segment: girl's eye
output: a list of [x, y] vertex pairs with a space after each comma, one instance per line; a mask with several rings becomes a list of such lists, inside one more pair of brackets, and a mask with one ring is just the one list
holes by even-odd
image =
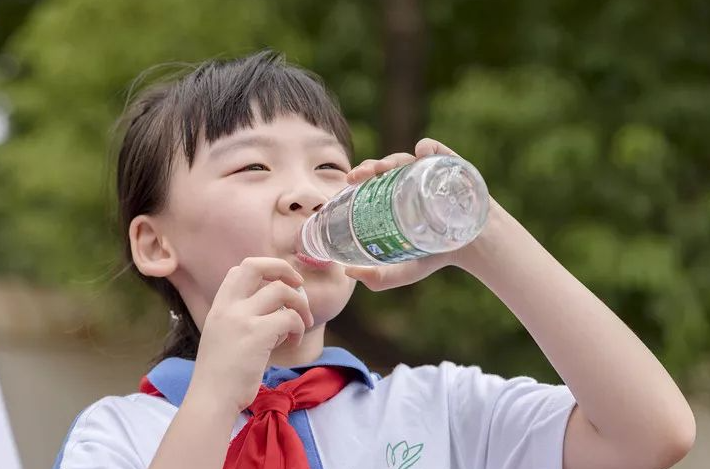
[[268, 169], [265, 165], [254, 163], [256, 164], [251, 164], [244, 167], [236, 171], [236, 173], [248, 171], [268, 171]]
[[339, 165], [335, 163], [327, 163], [325, 164], [320, 165], [315, 169], [332, 169], [344, 172], [348, 172]]

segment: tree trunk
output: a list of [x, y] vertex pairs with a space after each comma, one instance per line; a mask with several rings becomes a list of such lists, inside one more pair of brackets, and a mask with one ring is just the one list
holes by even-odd
[[382, 105], [382, 134], [381, 141], [384, 154], [396, 152], [413, 152], [414, 145], [421, 136], [423, 124], [423, 113], [425, 100], [424, 91], [424, 79], [426, 52], [425, 47], [425, 22], [420, 0], [384, 0], [381, 4], [383, 8], [383, 28], [385, 59], [385, 72]]
[[[385, 58], [383, 95], [381, 113], [382, 118], [381, 135], [382, 156], [396, 152], [413, 152], [416, 141], [420, 138], [423, 127], [424, 95], [425, 49], [425, 22], [420, 0], [382, 0], [382, 22]], [[331, 341], [349, 348], [368, 362], [374, 370], [386, 375], [397, 363], [404, 362], [412, 365], [427, 363], [431, 357], [403, 351], [398, 345], [362, 323], [362, 317], [348, 305], [343, 312], [328, 325]]]

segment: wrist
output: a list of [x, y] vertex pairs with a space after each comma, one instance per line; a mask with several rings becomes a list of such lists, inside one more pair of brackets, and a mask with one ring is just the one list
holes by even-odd
[[489, 201], [489, 212], [483, 229], [471, 243], [452, 253], [451, 264], [466, 271], [480, 279], [483, 274], [495, 264], [495, 259], [504, 247], [506, 236], [510, 235], [512, 227], [518, 224], [511, 215], [490, 196]]
[[184, 402], [189, 401], [191, 405], [205, 410], [208, 415], [229, 415], [234, 417], [248, 407], [251, 403], [246, 403], [246, 399], [241, 399], [237, 396], [225, 392], [219, 387], [207, 385], [198, 380], [194, 380], [194, 375], [192, 380], [185, 395]]

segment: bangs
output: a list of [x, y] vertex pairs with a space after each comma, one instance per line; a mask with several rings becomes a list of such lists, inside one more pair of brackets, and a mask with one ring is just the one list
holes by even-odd
[[269, 51], [265, 51], [246, 58], [224, 62], [212, 61], [204, 64], [178, 82], [173, 90], [175, 94], [173, 102], [177, 104], [175, 128], [181, 129], [180, 142], [174, 142], [182, 146], [190, 166], [192, 166], [200, 134], [209, 144], [240, 129], [253, 127], [258, 119], [267, 123], [283, 115], [296, 114], [309, 123], [334, 135], [350, 157], [352, 156], [352, 143], [348, 126], [336, 102], [316, 75], [285, 62], [282, 55]]

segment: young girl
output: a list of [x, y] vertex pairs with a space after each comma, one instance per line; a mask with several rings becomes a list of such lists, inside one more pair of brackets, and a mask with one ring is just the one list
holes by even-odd
[[[165, 298], [177, 321], [161, 360], [143, 380], [138, 394], [100, 399], [78, 416], [54, 465], [63, 469], [297, 468], [306, 469], [414, 468], [531, 469], [668, 468], [683, 457], [694, 443], [695, 422], [688, 404], [661, 364], [619, 318], [570, 274], [493, 198], [487, 224], [476, 240], [458, 251], [382, 268], [348, 268], [311, 259], [298, 251], [297, 234], [304, 221], [342, 188], [429, 154], [456, 154], [431, 138], [418, 142], [413, 154], [397, 153], [380, 160], [368, 160], [351, 170], [352, 147], [346, 121], [317, 78], [267, 51], [235, 61], [206, 63], [184, 78], [149, 89], [134, 101], [125, 115], [125, 130], [118, 160], [117, 189], [125, 252], [137, 275]], [[526, 376], [508, 379], [451, 363], [413, 368], [401, 365], [382, 379], [347, 351], [324, 346], [324, 326], [344, 308], [358, 279], [375, 291], [413, 283], [448, 265], [455, 265], [487, 285], [523, 323], [567, 386], [543, 385]]]

